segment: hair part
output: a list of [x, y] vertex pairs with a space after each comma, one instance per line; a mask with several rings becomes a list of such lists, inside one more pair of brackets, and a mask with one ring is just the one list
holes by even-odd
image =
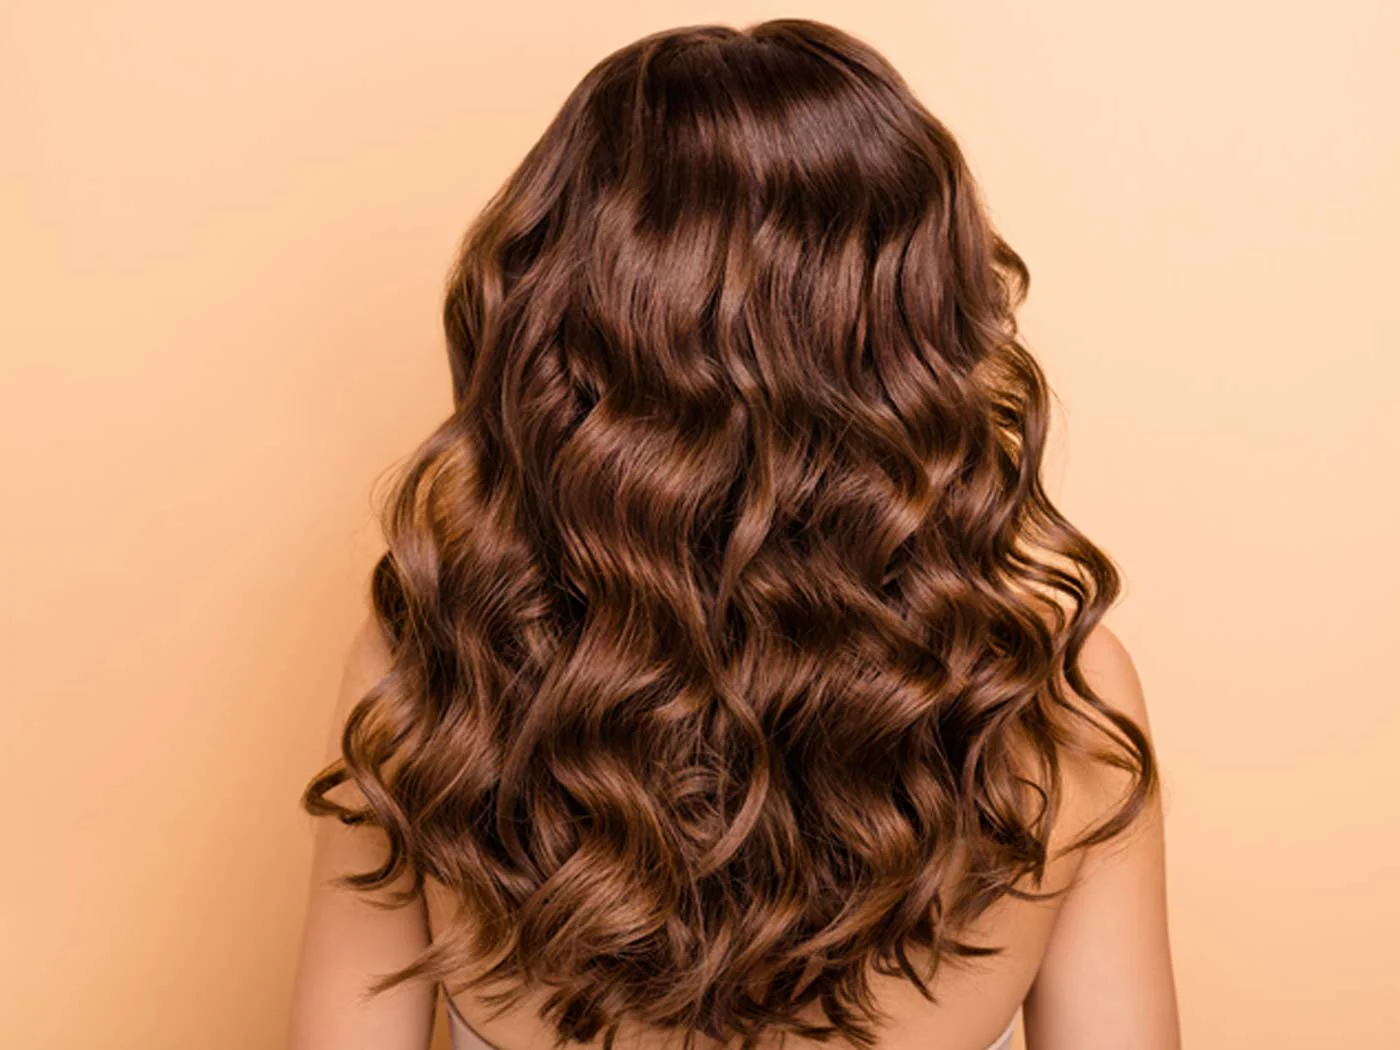
[[[420, 958], [374, 985], [462, 976], [504, 1009], [532, 985], [551, 989], [544, 1010], [560, 1042], [612, 1039], [627, 1021], [754, 1046], [767, 1031], [872, 1044], [879, 1016], [869, 975], [901, 973], [925, 992], [941, 961], [1000, 952], [962, 937], [970, 923], [1003, 896], [1036, 897], [1061, 799], [1061, 752], [1093, 753], [1133, 775], [1121, 807], [1069, 848], [1080, 849], [1123, 832], [1156, 788], [1155, 762], [1143, 730], [1095, 694], [1078, 667], [1083, 643], [1120, 592], [1113, 562], [1057, 511], [1039, 480], [1049, 418], [1046, 379], [1018, 337], [1014, 314], [1029, 285], [1025, 263], [992, 229], [956, 141], [876, 50], [832, 26], [784, 18], [747, 27], [691, 26], [645, 36], [594, 65], [465, 235], [443, 307], [455, 408], [399, 471], [381, 513], [387, 548], [372, 574], [372, 607], [393, 652], [392, 668], [357, 704], [344, 727], [341, 756], [306, 788], [310, 812], [383, 827], [389, 844], [383, 865], [342, 882], [369, 893], [407, 871], [450, 888], [463, 909]], [[327, 793], [351, 781], [365, 805], [339, 805]]]

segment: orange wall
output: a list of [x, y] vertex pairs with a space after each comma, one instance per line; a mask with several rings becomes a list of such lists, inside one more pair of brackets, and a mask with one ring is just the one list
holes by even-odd
[[[0, 880], [0, 1046], [20, 1048], [275, 1047], [281, 1040], [305, 887], [310, 833], [296, 796], [319, 757], [339, 669], [377, 539], [368, 507], [371, 482], [438, 420], [450, 400], [437, 320], [439, 288], [458, 234], [588, 66], [614, 47], [664, 25], [787, 14], [791, 5], [639, 3], [501, 5], [343, 3], [9, 2], [0, 7], [0, 399], [8, 500], [0, 521], [5, 669], [0, 792], [8, 807]], [[1400, 1045], [1395, 1011], [1397, 726], [1397, 412], [1397, 6], [1384, 0], [981, 3], [805, 3], [802, 13], [845, 25], [883, 48], [964, 142], [1002, 227], [1034, 271], [1025, 327], [1065, 405], [1050, 482], [1068, 511], [1126, 567], [1129, 593], [1113, 620], [1145, 679], [1167, 777], [1171, 908], [1186, 1045], [1198, 1048]]]

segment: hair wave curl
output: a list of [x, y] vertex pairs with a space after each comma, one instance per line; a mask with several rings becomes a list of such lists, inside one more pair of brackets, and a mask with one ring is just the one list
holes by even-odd
[[[1134, 776], [1120, 808], [1070, 848], [1100, 843], [1128, 827], [1156, 786], [1154, 755], [1142, 729], [1098, 698], [1078, 668], [1082, 644], [1120, 591], [1114, 564], [1054, 508], [1039, 479], [1048, 421], [1048, 386], [1015, 327], [1029, 272], [989, 223], [958, 145], [878, 52], [844, 32], [807, 19], [775, 19], [746, 29], [696, 25], [647, 36], [596, 64], [466, 234], [444, 305], [455, 409], [402, 467], [382, 512], [387, 549], [372, 574], [373, 609], [393, 652], [392, 667], [350, 713], [339, 759], [310, 782], [302, 801], [312, 813], [383, 827], [390, 847], [382, 866], [341, 881], [368, 892], [407, 872], [448, 886], [464, 909], [420, 959], [374, 985], [465, 973], [506, 1006], [529, 984], [551, 989], [545, 1011], [562, 1043], [612, 1037], [627, 1019], [754, 1045], [765, 1030], [870, 1044], [877, 1017], [869, 973], [903, 974], [924, 991], [941, 959], [999, 952], [958, 938], [965, 926], [1029, 875], [1039, 886], [1060, 796], [1060, 749], [1092, 754]], [[342, 806], [327, 795], [348, 780], [365, 805]], [[1107, 737], [1108, 751], [1085, 746], [1084, 730]]]

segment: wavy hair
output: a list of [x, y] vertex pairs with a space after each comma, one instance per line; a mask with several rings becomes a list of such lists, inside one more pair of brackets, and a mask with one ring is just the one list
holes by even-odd
[[[537, 986], [559, 1044], [613, 1038], [626, 1021], [755, 1046], [766, 1031], [871, 1045], [879, 1019], [870, 974], [904, 975], [926, 994], [941, 960], [1000, 952], [964, 938], [969, 923], [1004, 895], [1039, 898], [1053, 824], [1062, 797], [1062, 752], [1089, 754], [1132, 775], [1120, 806], [1068, 848], [1084, 848], [1125, 831], [1156, 789], [1154, 754], [1142, 728], [1098, 697], [1078, 667], [1084, 641], [1120, 592], [1119, 571], [1050, 501], [1040, 482], [1050, 392], [1013, 319], [1029, 283], [1025, 263], [993, 230], [957, 142], [873, 47], [819, 21], [783, 18], [746, 27], [690, 26], [645, 36], [594, 65], [467, 232], [449, 279], [444, 314], [455, 408], [396, 473], [381, 513], [387, 548], [372, 572], [372, 604], [393, 664], [350, 712], [339, 758], [306, 787], [309, 812], [382, 827], [389, 850], [381, 866], [340, 880], [366, 894], [409, 872], [417, 893], [429, 875], [455, 894], [461, 910], [419, 959], [374, 984], [376, 993], [411, 978], [460, 979], [503, 1009]], [[363, 798], [349, 806], [327, 796], [348, 781]]]

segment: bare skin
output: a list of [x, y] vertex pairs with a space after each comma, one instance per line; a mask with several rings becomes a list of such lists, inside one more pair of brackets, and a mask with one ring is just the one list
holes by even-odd
[[[891, 1021], [880, 1033], [879, 1050], [985, 1050], [1023, 1003], [1027, 1050], [1180, 1050], [1180, 1036], [1168, 936], [1161, 804], [1158, 800], [1126, 836], [1051, 863], [1043, 889], [1075, 883], [1066, 895], [1038, 904], [1006, 898], [984, 916], [976, 931], [982, 943], [1005, 945], [1003, 954], [968, 968], [943, 967], [934, 989], [939, 1002], [931, 1005], [908, 981], [875, 977], [874, 988]], [[371, 977], [405, 965], [426, 947], [452, 908], [444, 888], [432, 882], [413, 904], [393, 911], [378, 910], [327, 883], [336, 874], [370, 869], [382, 859], [386, 845], [378, 828], [347, 828], [332, 819], [317, 822], [310, 897], [293, 1000], [289, 1047], [298, 1050], [428, 1050], [435, 1009], [435, 989], [419, 981], [361, 1002]], [[1101, 625], [1087, 643], [1081, 664], [1098, 694], [1150, 731], [1143, 692], [1130, 656], [1115, 635]], [[1079, 764], [1066, 769], [1067, 801], [1051, 842], [1052, 854], [1108, 811], [1124, 785], [1124, 773]], [[459, 994], [454, 1005], [480, 1035], [501, 1050], [549, 1050], [553, 1032], [535, 1013], [536, 997], [496, 1019], [475, 999]], [[373, 620], [363, 622], [347, 653], [327, 761], [338, 754], [338, 730], [352, 705], [388, 670], [388, 650]], [[656, 1050], [676, 1043], [662, 1033], [623, 1030], [618, 1050]], [[790, 1037], [789, 1050], [842, 1047]], [[341, 785], [339, 798], [353, 799], [353, 788]]]

